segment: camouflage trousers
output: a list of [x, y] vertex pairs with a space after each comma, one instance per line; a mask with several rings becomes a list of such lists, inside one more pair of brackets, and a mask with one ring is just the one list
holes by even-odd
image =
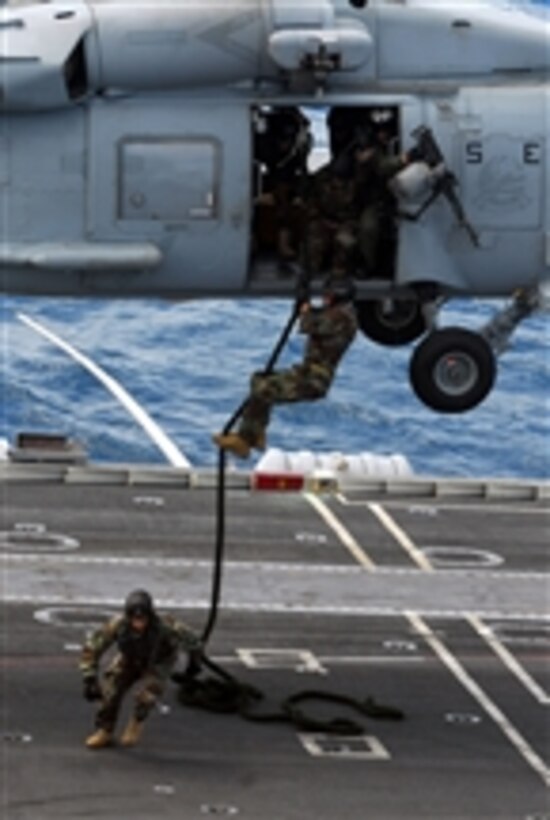
[[300, 364], [289, 369], [270, 374], [256, 373], [251, 380], [251, 390], [242, 417], [239, 429], [239, 435], [254, 447], [262, 439], [270, 420], [272, 405], [316, 400], [324, 397], [328, 391], [334, 374], [329, 367], [312, 364]]
[[340, 223], [320, 218], [315, 218], [306, 223], [304, 249], [304, 265], [311, 274], [318, 274], [326, 270], [336, 275], [344, 276], [350, 273], [357, 242], [357, 226], [352, 222], [344, 222]]
[[144, 721], [164, 690], [165, 676], [156, 670], [140, 670], [126, 663], [123, 658], [119, 657], [112, 663], [103, 676], [102, 685], [102, 702], [96, 714], [95, 722], [97, 727], [105, 729], [110, 732], [114, 730], [124, 696], [136, 684], [140, 682], [134, 696], [133, 717], [139, 721]]

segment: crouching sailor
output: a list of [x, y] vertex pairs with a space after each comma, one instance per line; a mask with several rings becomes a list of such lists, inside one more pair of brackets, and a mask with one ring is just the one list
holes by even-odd
[[[201, 652], [199, 638], [185, 625], [171, 616], [157, 614], [150, 594], [144, 590], [135, 590], [128, 595], [122, 615], [116, 616], [88, 636], [83, 647], [80, 663], [84, 688], [84, 697], [90, 701], [100, 701], [95, 721], [97, 730], [86, 739], [86, 746], [91, 749], [99, 749], [113, 744], [115, 726], [124, 697], [132, 687], [136, 686], [132, 714], [120, 740], [121, 745], [128, 747], [135, 745], [140, 738], [145, 720], [162, 693], [182, 649], [189, 652], [191, 662], [196, 662]], [[100, 677], [100, 660], [111, 647], [116, 647], [116, 652]]]

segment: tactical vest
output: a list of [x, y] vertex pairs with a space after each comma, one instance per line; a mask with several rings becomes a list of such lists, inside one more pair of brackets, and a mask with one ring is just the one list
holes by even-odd
[[163, 653], [163, 638], [161, 625], [158, 619], [154, 619], [143, 633], [137, 633], [132, 630], [128, 621], [123, 620], [116, 635], [116, 642], [119, 651], [129, 665], [137, 668], [144, 669], [155, 664]]

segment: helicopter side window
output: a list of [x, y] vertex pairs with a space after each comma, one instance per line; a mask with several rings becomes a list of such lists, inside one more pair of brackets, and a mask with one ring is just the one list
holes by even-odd
[[87, 67], [84, 48], [84, 39], [83, 37], [66, 60], [64, 68], [64, 74], [68, 95], [71, 100], [76, 100], [85, 96], [88, 92], [88, 78]]
[[215, 140], [191, 140], [166, 138], [146, 140], [129, 139], [122, 142], [119, 147], [119, 184], [118, 219], [124, 221], [155, 221], [175, 223], [191, 220], [211, 220], [217, 218], [218, 199], [217, 195], [219, 148]]

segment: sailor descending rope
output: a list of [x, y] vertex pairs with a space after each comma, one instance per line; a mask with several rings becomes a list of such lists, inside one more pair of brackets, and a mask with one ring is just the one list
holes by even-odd
[[266, 431], [270, 418], [272, 405], [316, 400], [325, 397], [334, 379], [339, 362], [351, 344], [357, 332], [357, 319], [353, 302], [354, 288], [350, 279], [332, 278], [327, 281], [323, 290], [323, 305], [315, 308], [308, 298], [297, 299], [289, 331], [299, 315], [299, 329], [307, 338], [302, 362], [288, 369], [274, 372], [274, 360], [265, 371], [254, 373], [251, 380], [250, 395], [240, 410], [241, 421], [237, 433], [231, 433], [231, 426], [213, 438], [220, 448], [228, 451], [241, 458], [248, 457], [252, 448], [264, 450], [267, 442]]

